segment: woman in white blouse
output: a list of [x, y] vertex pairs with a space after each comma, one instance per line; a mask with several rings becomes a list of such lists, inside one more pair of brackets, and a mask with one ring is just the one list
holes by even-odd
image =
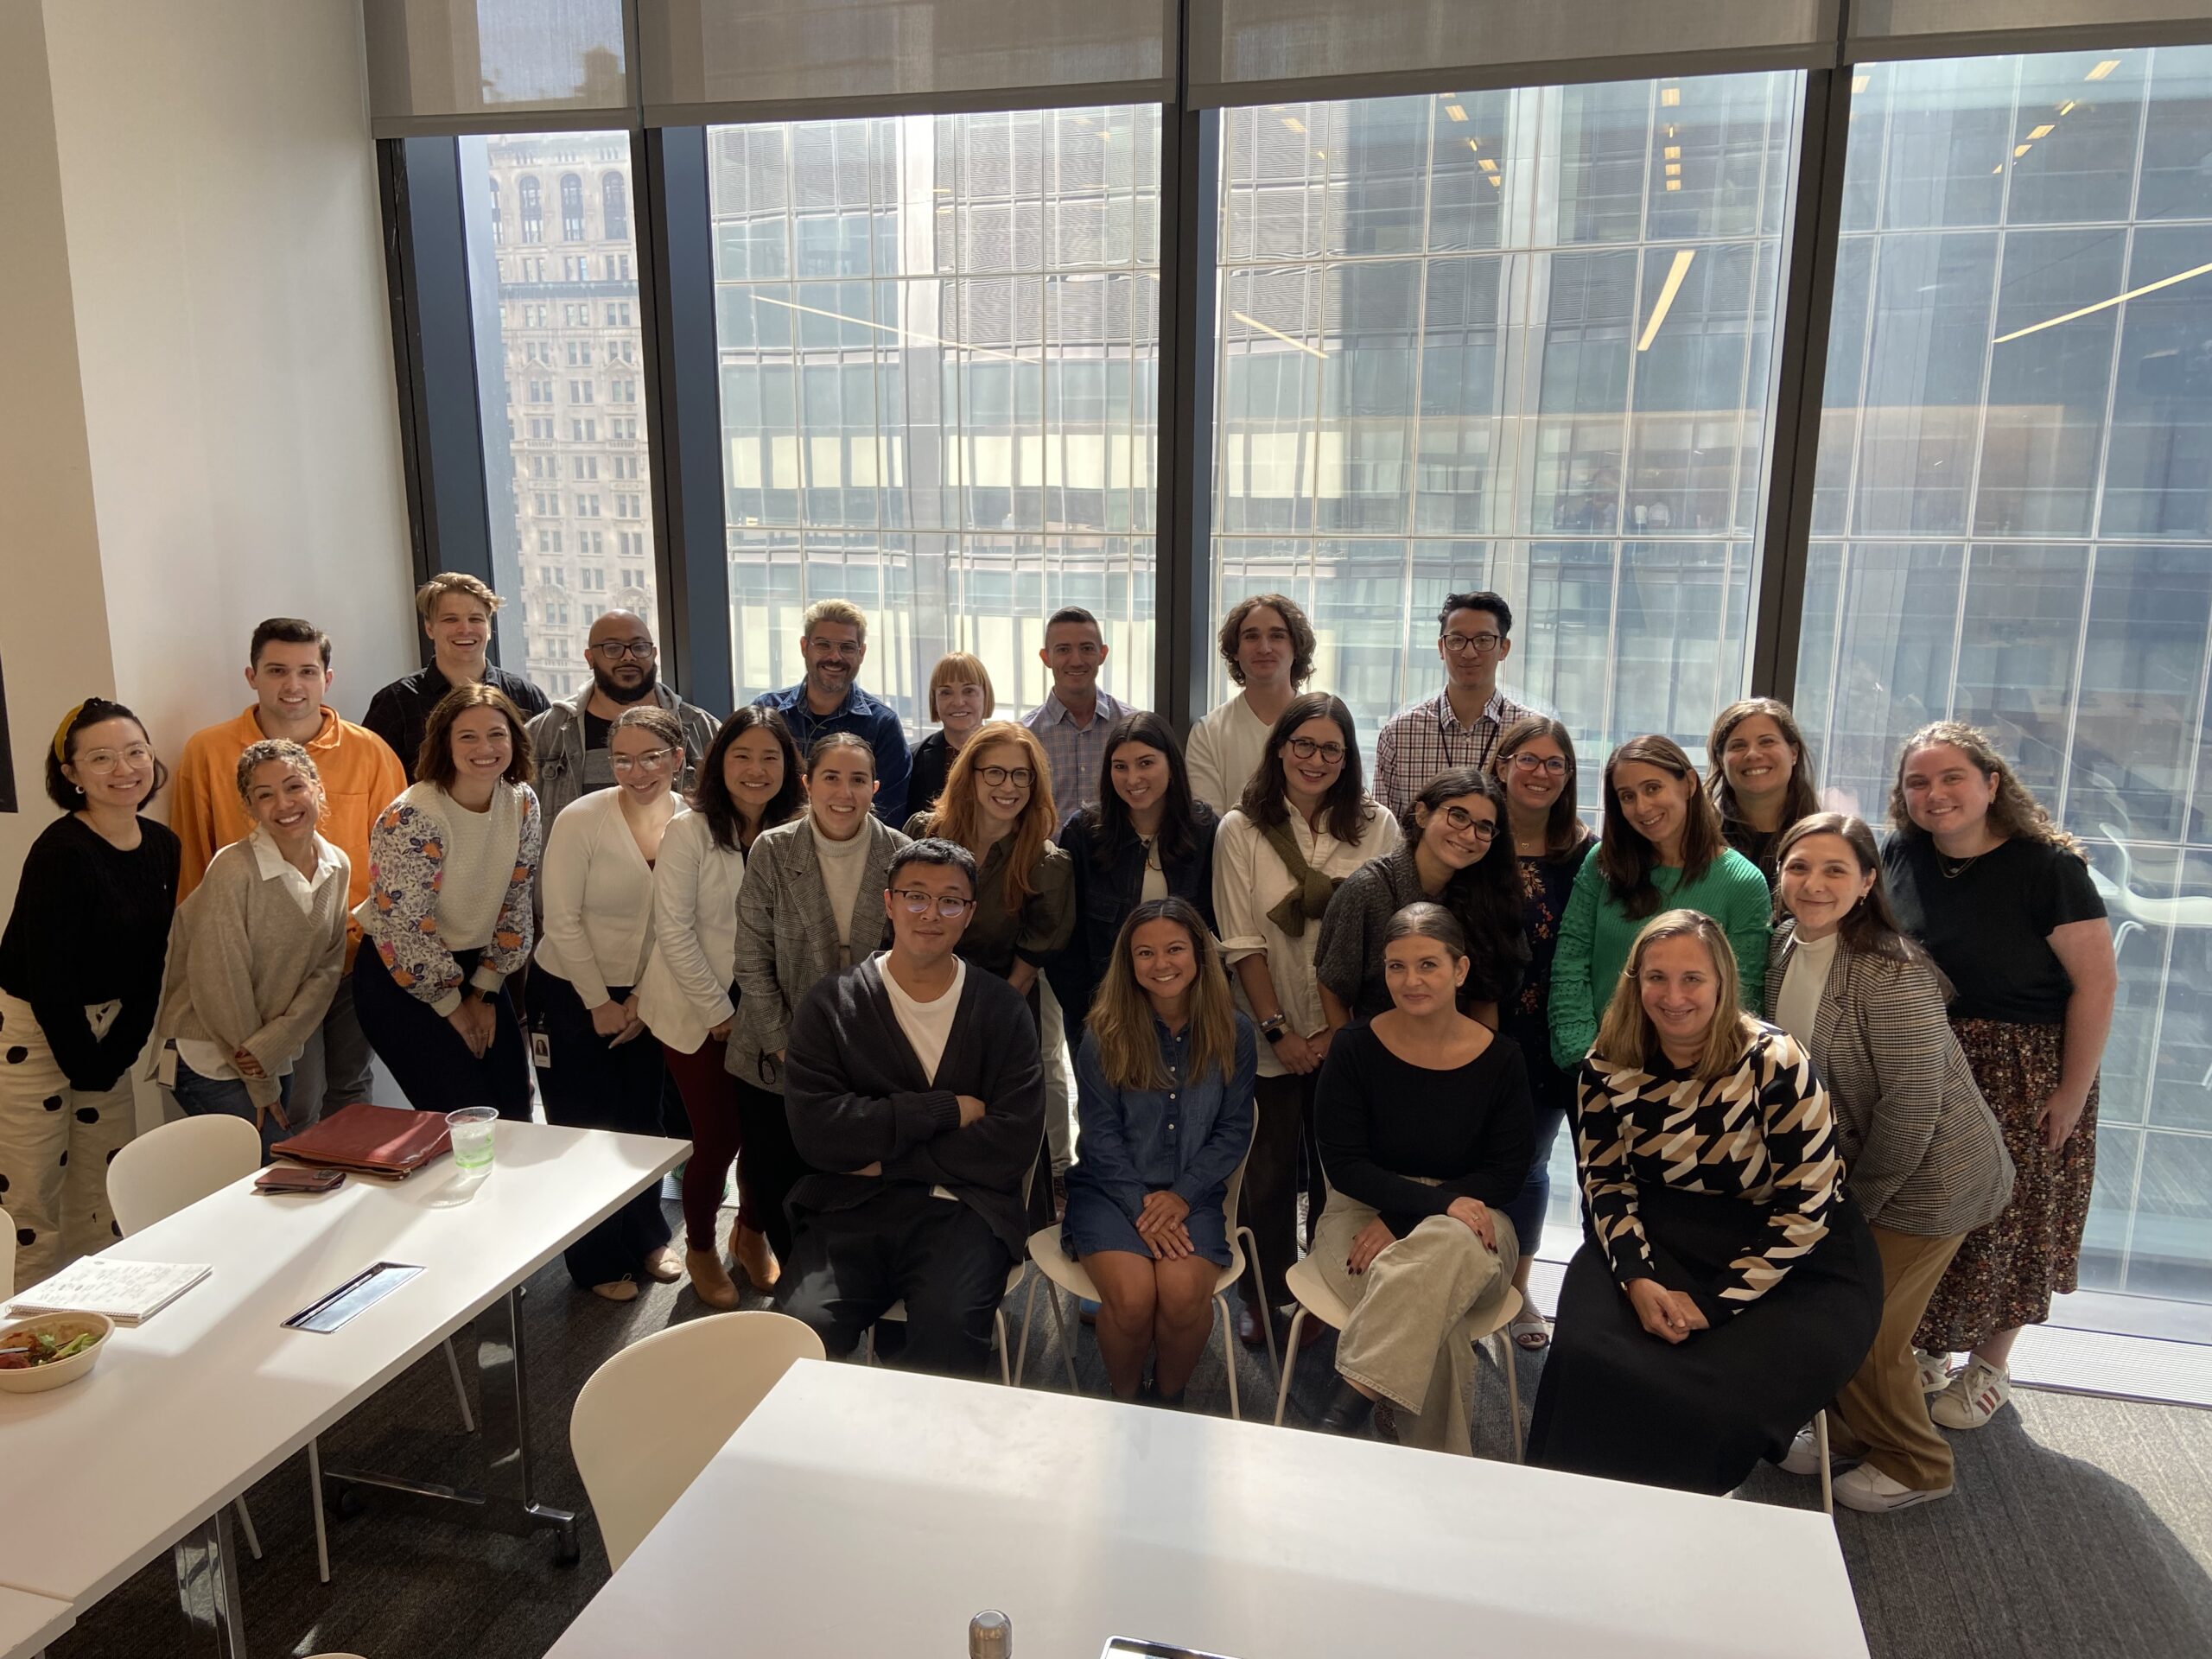
[[[1332, 1039], [1313, 965], [1320, 919], [1342, 879], [1367, 862], [1395, 851], [1402, 837], [1397, 821], [1366, 795], [1352, 718], [1344, 704], [1332, 695], [1307, 694], [1293, 700], [1274, 725], [1265, 758], [1218, 830], [1214, 861], [1215, 906], [1240, 1008], [1252, 1018], [1262, 1038], [1255, 1089], [1257, 1126], [1246, 1174], [1243, 1217], [1256, 1235], [1258, 1297], [1248, 1292], [1238, 1334], [1249, 1345], [1264, 1340], [1260, 1311], [1277, 1309], [1288, 1300], [1282, 1277], [1297, 1257], [1296, 1215], [1302, 1148], [1313, 1146], [1313, 1084]], [[1312, 1216], [1318, 1219], [1324, 1205], [1317, 1155], [1306, 1158]]]
[[736, 906], [748, 855], [761, 832], [798, 817], [804, 805], [801, 761], [782, 715], [764, 705], [749, 705], [724, 721], [701, 765], [688, 810], [678, 811], [665, 831], [653, 876], [654, 952], [639, 988], [639, 1013], [661, 1045], [664, 1061], [683, 1100], [694, 1147], [683, 1175], [686, 1271], [694, 1291], [712, 1307], [734, 1308], [740, 1293], [716, 1251], [717, 1213], [732, 1161], [737, 1161], [738, 1212], [729, 1238], [730, 1256], [758, 1291], [772, 1289], [791, 1235], [783, 1200], [803, 1168], [791, 1143], [782, 1096], [728, 1073], [726, 1050], [735, 1017]]
[[[558, 814], [547, 841], [542, 872], [543, 934], [527, 988], [540, 1090], [549, 1121], [559, 1125], [660, 1135], [668, 1078], [658, 1046], [646, 1036], [636, 989], [652, 947], [652, 868], [679, 803], [670, 788], [684, 767], [682, 730], [674, 715], [655, 704], [628, 708], [612, 723], [607, 743], [614, 786], [583, 796]], [[638, 1273], [671, 1283], [683, 1275], [655, 1184], [635, 1197], [565, 1252], [573, 1281], [612, 1301], [636, 1298]]]

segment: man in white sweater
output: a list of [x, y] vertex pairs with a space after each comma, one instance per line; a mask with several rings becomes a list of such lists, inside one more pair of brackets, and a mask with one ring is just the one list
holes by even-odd
[[1192, 793], [1223, 815], [1239, 804], [1245, 786], [1264, 757], [1268, 737], [1278, 717], [1306, 685], [1314, 669], [1317, 635], [1301, 608], [1281, 594], [1262, 594], [1239, 601], [1224, 619], [1217, 641], [1231, 681], [1243, 689], [1193, 725], [1185, 748]]

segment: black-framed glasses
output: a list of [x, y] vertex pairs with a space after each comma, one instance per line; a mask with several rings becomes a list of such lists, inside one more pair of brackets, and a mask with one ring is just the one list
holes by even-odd
[[917, 890], [891, 889], [890, 893], [909, 916], [918, 918], [926, 915], [933, 906], [938, 918], [947, 920], [957, 920], [973, 907], [975, 901], [969, 898], [953, 895], [934, 895]]
[[664, 747], [641, 752], [636, 754], [614, 754], [610, 757], [609, 764], [612, 771], [619, 774], [627, 773], [634, 769], [656, 770], [666, 764], [675, 751], [672, 747]]
[[976, 767], [976, 775], [990, 786], [998, 787], [1010, 782], [1018, 787], [1027, 789], [1033, 784], [1035, 772], [1029, 767], [1007, 768], [993, 765]]
[[1293, 738], [1288, 741], [1287, 746], [1294, 756], [1300, 760], [1312, 760], [1318, 756], [1325, 761], [1332, 764], [1343, 760], [1347, 752], [1344, 745], [1332, 741], [1318, 741], [1306, 738]]
[[1567, 761], [1561, 756], [1541, 756], [1520, 751], [1510, 757], [1510, 764], [1517, 771], [1530, 772], [1541, 770], [1554, 777], [1563, 777], [1568, 770]]
[[1471, 651], [1485, 654], [1495, 652], [1502, 643], [1503, 636], [1494, 632], [1485, 632], [1471, 635], [1447, 632], [1440, 635], [1440, 642], [1446, 652], [1453, 655], [1461, 655]]
[[1446, 824], [1455, 832], [1471, 832], [1479, 841], [1489, 842], [1494, 840], [1500, 828], [1495, 819], [1478, 818], [1466, 810], [1456, 805], [1446, 807], [1443, 816]]
[[589, 649], [599, 653], [612, 661], [618, 662], [627, 657], [642, 661], [650, 659], [657, 654], [657, 645], [650, 639], [633, 639], [626, 641], [615, 640], [605, 641], [591, 645]]

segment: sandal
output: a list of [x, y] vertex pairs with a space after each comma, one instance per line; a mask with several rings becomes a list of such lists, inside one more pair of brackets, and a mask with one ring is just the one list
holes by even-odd
[[1548, 1347], [1551, 1339], [1551, 1325], [1548, 1319], [1524, 1304], [1522, 1311], [1510, 1322], [1508, 1332], [1515, 1345], [1523, 1351], [1538, 1352]]

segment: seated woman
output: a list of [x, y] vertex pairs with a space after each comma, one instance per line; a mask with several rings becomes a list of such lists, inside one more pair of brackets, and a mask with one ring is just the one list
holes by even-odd
[[1466, 1411], [1477, 1315], [1502, 1298], [1512, 1278], [1519, 1248], [1502, 1209], [1520, 1192], [1532, 1154], [1532, 1117], [1524, 1064], [1516, 1044], [1458, 1011], [1457, 993], [1471, 969], [1466, 938], [1457, 919], [1440, 905], [1422, 900], [1400, 909], [1385, 927], [1380, 954], [1393, 1007], [1332, 1040], [1318, 1085], [1316, 1131], [1330, 1189], [1311, 1255], [1332, 1288], [1353, 1309], [1336, 1348], [1340, 1385], [1321, 1425], [1338, 1433], [1355, 1433], [1386, 1402], [1401, 1444], [1471, 1456]]
[[1578, 1164], [1586, 1202], [1586, 1238], [1566, 1274], [1527, 1445], [1530, 1464], [1719, 1496], [1738, 1486], [1762, 1457], [1781, 1458], [1798, 1427], [1830, 1401], [1864, 1361], [1881, 1322], [1882, 1265], [1865, 1223], [1847, 1195], [1830, 1103], [1803, 1046], [1786, 1032], [1740, 1013], [1736, 963], [1719, 925], [1700, 912], [1677, 909], [1657, 915], [1639, 933], [1579, 1079]]
[[[1954, 1488], [1952, 1450], [1931, 1422], [1911, 1338], [1964, 1236], [2004, 1213], [2013, 1190], [2013, 1170], [1999, 1129], [1946, 1014], [1946, 987], [1932, 960], [1898, 928], [1885, 891], [1880, 857], [1869, 826], [1853, 816], [1815, 812], [1784, 832], [1778, 845], [1779, 893], [1788, 918], [1772, 936], [1767, 1016], [1796, 1038], [1815, 1059], [1829, 1090], [1850, 1193], [1865, 1215], [1885, 1271], [1881, 1326], [1873, 1349], [1835, 1401], [1832, 1455], [1862, 1459], [1834, 1484], [1834, 1500], [1855, 1510], [1881, 1513], [1949, 1496]], [[1814, 1435], [1803, 1432], [1783, 1466], [1796, 1473], [1818, 1471]]]
[[1224, 1213], [1226, 1184], [1251, 1143], [1258, 1037], [1250, 1020], [1235, 1010], [1212, 938], [1195, 905], [1172, 897], [1140, 902], [1129, 913], [1100, 987], [1076, 1058], [1081, 1159], [1068, 1169], [1063, 1248], [1084, 1263], [1101, 1294], [1096, 1337], [1116, 1397], [1137, 1398], [1147, 1352], [1157, 1353], [1150, 1394], [1166, 1404], [1178, 1404], [1211, 1327], [1211, 1306], [1220, 1269], [1230, 1262]]

